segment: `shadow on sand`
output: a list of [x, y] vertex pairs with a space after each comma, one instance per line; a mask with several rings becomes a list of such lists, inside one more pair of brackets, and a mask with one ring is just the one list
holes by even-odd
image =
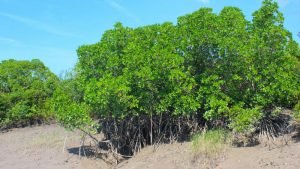
[[75, 147], [67, 149], [67, 151], [71, 154], [72, 154], [80, 156], [84, 156], [90, 158], [95, 157], [96, 155], [96, 153], [93, 147], [89, 146], [83, 146], [79, 147]]
[[81, 146], [79, 147], [74, 147], [67, 149], [68, 153], [81, 157], [92, 158], [96, 159], [100, 159], [104, 161], [104, 162], [110, 166], [114, 166], [125, 159], [118, 159], [117, 162], [115, 158], [113, 158], [112, 154], [108, 153], [106, 147], [99, 148], [97, 149], [93, 146]]

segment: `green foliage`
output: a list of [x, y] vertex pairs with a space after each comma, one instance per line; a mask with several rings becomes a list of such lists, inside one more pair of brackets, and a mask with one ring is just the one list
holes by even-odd
[[32, 123], [37, 120], [41, 121], [46, 120], [53, 117], [53, 115], [48, 108], [47, 103], [52, 95], [55, 88], [58, 82], [57, 78], [54, 74], [50, 72], [48, 68], [44, 66], [44, 64], [38, 60], [26, 61], [7, 60], [0, 63], [0, 122], [2, 127], [7, 127], [20, 124], [24, 125]]
[[215, 130], [210, 130], [206, 132], [199, 134], [195, 134], [192, 138], [192, 149], [195, 153], [202, 154], [209, 157], [215, 157], [219, 155], [224, 152], [231, 142], [231, 135], [228, 131], [221, 129], [213, 129]]
[[206, 110], [204, 117], [208, 120], [213, 120], [223, 118], [225, 114], [227, 114], [229, 110], [229, 106], [231, 99], [221, 91], [221, 87], [224, 83], [224, 81], [217, 77], [219, 76], [214, 75], [215, 76], [210, 76], [201, 78], [202, 80], [202, 86], [199, 90], [199, 97], [203, 102], [204, 109]]
[[79, 81], [77, 80], [75, 75], [69, 73], [67, 77], [63, 80], [62, 80], [56, 89], [51, 100], [52, 111], [55, 112], [55, 116], [57, 121], [65, 127], [71, 130], [75, 128], [82, 129], [86, 131], [91, 130], [94, 126], [94, 124], [89, 113], [90, 111], [90, 107], [86, 104], [84, 103], [82, 99], [82, 95], [78, 86]]
[[[201, 104], [201, 109], [205, 111], [204, 117], [209, 120], [229, 118], [232, 127], [238, 130], [250, 129], [263, 115], [265, 110], [277, 107], [290, 107], [295, 104], [299, 95], [300, 88], [299, 81], [299, 60], [297, 59], [299, 49], [297, 44], [292, 38], [291, 34], [283, 26], [283, 15], [279, 12], [277, 3], [269, 0], [265, 0], [261, 8], [254, 13], [252, 22], [247, 21], [242, 13], [238, 8], [230, 7], [226, 7], [221, 11], [219, 15], [213, 14], [211, 9], [203, 8], [191, 14], [178, 18], [178, 26], [184, 39], [181, 44], [181, 49], [184, 54], [186, 66], [197, 82], [199, 88], [198, 97]], [[240, 107], [238, 112], [235, 107]], [[256, 120], [251, 125], [252, 120]], [[239, 105], [243, 102], [243, 106]], [[260, 107], [259, 111], [256, 107]]]
[[[284, 19], [282, 13], [279, 11], [278, 4], [270, 0], [265, 0], [262, 7], [253, 14], [253, 22], [251, 30], [251, 33], [253, 37], [250, 42], [251, 48], [256, 48], [250, 54], [253, 55], [253, 69], [256, 70], [256, 76], [253, 76], [253, 84], [255, 93], [253, 93], [253, 103], [265, 106], [283, 105], [287, 106], [295, 104], [296, 99], [299, 92], [299, 79], [296, 75], [297, 70], [296, 65], [300, 63], [296, 58], [295, 53], [297, 49], [294, 48], [296, 42], [291, 38], [291, 33], [284, 29], [283, 24]], [[291, 50], [287, 50], [293, 48], [295, 49]]]
[[[145, 114], [150, 115], [171, 110], [173, 115], [184, 115], [192, 111], [196, 111], [199, 105], [193, 95], [194, 87], [196, 84], [187, 72], [184, 72], [183, 59], [176, 51], [176, 43], [173, 36], [177, 33], [175, 28], [171, 23], [167, 23], [160, 25], [155, 25], [142, 27], [134, 29], [126, 28], [120, 24], [116, 24], [115, 28], [106, 32], [99, 44], [81, 47], [78, 51], [79, 59], [79, 68], [83, 70], [81, 75], [85, 81], [86, 88], [84, 94], [85, 101], [91, 106], [98, 116], [103, 117], [124, 118], [133, 115], [140, 115]], [[98, 72], [90, 73], [94, 71], [96, 66]], [[89, 62], [89, 66], [85, 65]]]

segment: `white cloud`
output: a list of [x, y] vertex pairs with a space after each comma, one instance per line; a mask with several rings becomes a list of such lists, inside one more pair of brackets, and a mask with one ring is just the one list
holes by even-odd
[[30, 18], [28, 18], [21, 16], [7, 13], [3, 12], [0, 12], [0, 16], [8, 18], [17, 22], [19, 22], [36, 29], [46, 32], [51, 34], [60, 36], [75, 37], [73, 34], [63, 31], [62, 31], [57, 28], [42, 22], [37, 21]]
[[4, 37], [0, 37], [0, 43], [4, 43], [9, 44], [17, 43], [17, 41], [13, 39]]
[[202, 3], [206, 4], [210, 3], [210, 0], [196, 0]]
[[201, 2], [205, 4], [208, 4], [210, 0], [198, 0]]
[[130, 11], [126, 8], [120, 4], [113, 0], [105, 0], [106, 4], [107, 3], [112, 7], [120, 12], [124, 14], [128, 17], [138, 22], [140, 19]]

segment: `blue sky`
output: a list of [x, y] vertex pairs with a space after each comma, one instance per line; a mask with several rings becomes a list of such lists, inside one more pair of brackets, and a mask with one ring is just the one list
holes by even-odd
[[[115, 22], [120, 21], [126, 26], [135, 27], [149, 24], [160, 23], [167, 21], [176, 22], [177, 17], [194, 11], [202, 7], [212, 7], [215, 12], [219, 12], [224, 6], [236, 6], [243, 10], [248, 20], [251, 19], [251, 13], [260, 7], [261, 0], [143, 0], [75, 0], [0, 0], [0, 60], [4, 60], [10, 58], [20, 60], [29, 60], [37, 58], [43, 61], [52, 71], [58, 75], [64, 71], [73, 67], [77, 61], [76, 50], [81, 45], [95, 43], [99, 41], [103, 32], [108, 29], [112, 28]], [[293, 34], [295, 39], [300, 43], [300, 38], [295, 35], [300, 31], [300, 0], [278, 0], [282, 11], [285, 17], [285, 25]]]

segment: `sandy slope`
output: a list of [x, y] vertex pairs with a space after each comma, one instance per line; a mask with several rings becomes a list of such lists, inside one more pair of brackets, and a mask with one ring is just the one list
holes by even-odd
[[300, 169], [300, 142], [296, 143], [291, 143], [287, 146], [280, 148], [274, 148], [270, 150], [269, 148], [261, 145], [254, 147], [233, 148], [229, 148], [226, 152], [224, 156], [217, 160], [209, 160], [200, 156], [195, 156], [189, 149], [189, 143], [168, 145], [161, 146], [157, 151], [153, 152], [153, 148], [149, 147], [144, 150], [134, 158], [124, 162], [118, 166], [122, 169], [144, 169], [148, 168], [163, 169], [187, 169], [206, 168], [229, 169], [254, 169], [263, 168], [274, 169], [272, 168], [281, 169]]
[[[95, 159], [78, 156], [78, 149], [80, 138], [80, 134], [75, 132], [68, 132], [56, 125], [38, 126], [37, 127], [17, 129], [4, 133], [0, 133], [0, 169], [77, 169], [103, 169], [110, 168], [107, 164], [100, 159]], [[119, 164], [117, 168], [124, 169], [141, 169], [145, 168], [166, 169], [186, 169], [207, 168], [230, 169], [250, 169], [259, 168], [300, 169], [300, 142], [292, 142], [287, 146], [270, 149], [262, 145], [254, 147], [238, 148], [229, 148], [225, 154], [220, 159], [216, 160], [207, 159], [200, 156], [195, 156], [190, 149], [190, 143], [179, 143], [166, 145], [162, 145], [154, 151], [154, 148], [150, 146], [144, 149], [133, 158]], [[65, 149], [63, 149], [66, 136], [67, 136]]]

